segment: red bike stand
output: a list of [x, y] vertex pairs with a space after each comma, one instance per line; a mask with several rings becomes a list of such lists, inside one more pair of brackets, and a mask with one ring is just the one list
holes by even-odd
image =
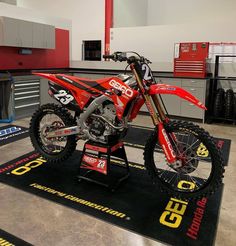
[[129, 176], [130, 172], [129, 171], [129, 166], [124, 146], [123, 142], [118, 142], [111, 145], [107, 145], [94, 142], [90, 141], [87, 141], [84, 146], [80, 161], [78, 180], [80, 181], [84, 180], [98, 184], [104, 186], [108, 188], [112, 191], [115, 191], [122, 181], [126, 180]]

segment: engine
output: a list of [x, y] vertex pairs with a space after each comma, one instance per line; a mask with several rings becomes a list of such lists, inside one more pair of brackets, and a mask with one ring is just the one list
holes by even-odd
[[98, 142], [104, 143], [108, 143], [112, 141], [117, 140], [124, 136], [127, 130], [126, 124], [122, 121], [118, 120], [117, 116], [116, 115], [116, 110], [114, 104], [109, 101], [105, 101], [92, 112], [86, 120], [86, 121], [84, 125], [86, 126], [82, 132], [86, 133], [86, 138], [88, 138], [91, 140]]

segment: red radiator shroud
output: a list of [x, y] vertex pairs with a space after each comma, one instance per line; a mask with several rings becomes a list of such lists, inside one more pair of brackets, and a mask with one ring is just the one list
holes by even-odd
[[174, 76], [179, 77], [189, 77], [202, 78], [206, 77], [207, 73], [207, 61], [209, 49], [209, 43], [207, 42], [192, 42], [188, 43], [180, 43], [177, 51], [179, 53], [178, 58], [174, 58]]

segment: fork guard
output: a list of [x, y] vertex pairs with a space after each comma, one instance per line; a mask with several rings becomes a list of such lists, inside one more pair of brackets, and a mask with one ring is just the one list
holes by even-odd
[[194, 96], [187, 91], [177, 86], [170, 85], [164, 84], [156, 84], [150, 86], [149, 93], [150, 95], [161, 94], [167, 94], [179, 96], [179, 97], [184, 99], [192, 103], [198, 107], [204, 110], [208, 110], [207, 109], [203, 103], [201, 102]]

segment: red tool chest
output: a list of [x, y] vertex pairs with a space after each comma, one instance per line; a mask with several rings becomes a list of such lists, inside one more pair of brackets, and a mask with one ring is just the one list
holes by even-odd
[[207, 72], [207, 61], [209, 49], [209, 43], [207, 42], [192, 42], [188, 43], [180, 43], [175, 45], [174, 71], [174, 76], [179, 77], [190, 77], [203, 78], [206, 76]]

